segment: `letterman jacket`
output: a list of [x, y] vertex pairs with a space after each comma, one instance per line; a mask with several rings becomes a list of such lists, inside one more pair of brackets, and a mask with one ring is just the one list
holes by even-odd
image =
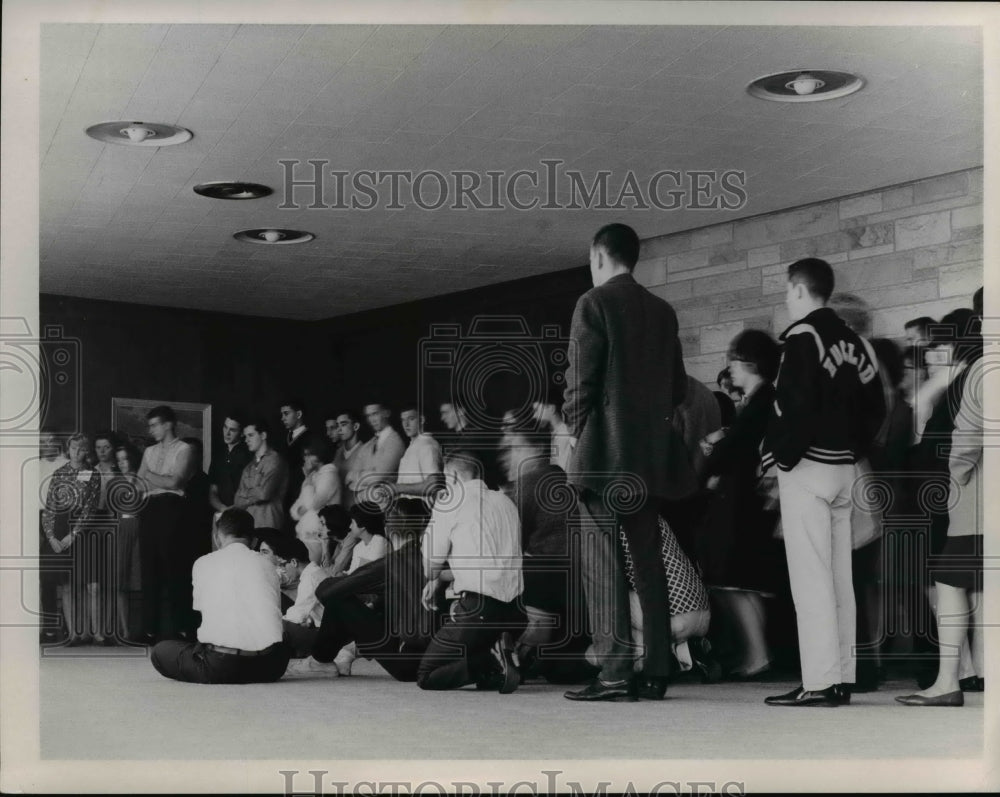
[[886, 410], [884, 394], [874, 351], [868, 341], [855, 334], [832, 309], [824, 307], [816, 310], [789, 326], [780, 337], [783, 347], [781, 363], [775, 385], [775, 398], [762, 448], [762, 471], [775, 464], [784, 471], [790, 470], [803, 459], [828, 464], [852, 464], [865, 457], [882, 424]]

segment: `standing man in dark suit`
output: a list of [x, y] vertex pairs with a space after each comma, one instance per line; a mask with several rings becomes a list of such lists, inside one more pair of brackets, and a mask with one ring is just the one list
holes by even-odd
[[[670, 418], [685, 396], [687, 385], [674, 309], [638, 284], [632, 275], [641, 247], [635, 231], [622, 224], [610, 224], [597, 231], [590, 250], [590, 266], [594, 287], [579, 299], [573, 315], [563, 414], [573, 439], [568, 478], [579, 494], [580, 524], [574, 533], [579, 536], [580, 567], [596, 652], [602, 669], [599, 677], [582, 690], [565, 693], [572, 700], [663, 699], [672, 655], [667, 583], [659, 552], [658, 498], [670, 495], [673, 441]], [[642, 609], [645, 652], [642, 679], [633, 678], [633, 654], [630, 638], [629, 605], [616, 535], [619, 526], [624, 530], [634, 562], [636, 587]]]

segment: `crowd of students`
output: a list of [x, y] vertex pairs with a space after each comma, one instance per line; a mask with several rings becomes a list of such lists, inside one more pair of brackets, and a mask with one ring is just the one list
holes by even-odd
[[[630, 448], [597, 483], [586, 460], [595, 417], [580, 396], [590, 389], [606, 407], [617, 401], [608, 371], [572, 359], [566, 407], [548, 397], [498, 419], [496, 428], [472, 428], [459, 396], [435, 407], [444, 429], [430, 435], [418, 405], [398, 403], [401, 435], [387, 403], [328, 413], [314, 430], [302, 401], [291, 398], [278, 409], [283, 435], [267, 420], [229, 411], [222, 426], [224, 446], [203, 474], [198, 440], [178, 438], [173, 410], [160, 406], [147, 414], [152, 444], [141, 454], [109, 432], [70, 435], [61, 458], [52, 437], [43, 439], [43, 610], [61, 604], [66, 636], [48, 630], [42, 641], [71, 644], [152, 644], [152, 664], [168, 678], [211, 683], [349, 675], [356, 656], [375, 659], [394, 677], [432, 690], [475, 685], [508, 694], [529, 678], [588, 686], [565, 694], [575, 700], [662, 698], [668, 674], [690, 669], [706, 681], [763, 679], [773, 670], [774, 618], [795, 615], [803, 685], [767, 701], [773, 705], [845, 706], [853, 693], [878, 689], [889, 620], [917, 597], [953, 621], [915, 639], [914, 656], [928, 660], [940, 648], [940, 664], [918, 673], [922, 691], [899, 699], [910, 705], [961, 705], [963, 692], [983, 689], [981, 614], [982, 289], [971, 308], [908, 323], [906, 348], [889, 339], [870, 339], [871, 318], [861, 299], [833, 292], [833, 270], [812, 257], [790, 266], [787, 299], [792, 323], [779, 340], [752, 328], [734, 337], [715, 393], [683, 372], [678, 348], [648, 355], [669, 362], [660, 385], [670, 384], [664, 448], [643, 442], [641, 457], [670, 459], [615, 498], [638, 468]], [[639, 241], [613, 224], [596, 237], [591, 256], [597, 301], [647, 301], [631, 277]], [[593, 347], [593, 321], [583, 298], [574, 317], [574, 342]], [[635, 432], [616, 417], [594, 456], [601, 457]], [[130, 594], [142, 592], [142, 621], [129, 617]], [[671, 309], [663, 329], [677, 338]]]

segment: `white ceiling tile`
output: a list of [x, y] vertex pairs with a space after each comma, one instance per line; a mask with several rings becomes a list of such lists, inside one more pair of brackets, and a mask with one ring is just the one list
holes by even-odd
[[[42, 285], [46, 290], [263, 315], [316, 318], [582, 264], [591, 231], [607, 214], [585, 210], [556, 217], [514, 211], [466, 212], [308, 210], [298, 189], [299, 210], [279, 210], [285, 176], [279, 158], [327, 158], [330, 168], [472, 169], [541, 169], [542, 158], [560, 158], [588, 178], [607, 168], [613, 190], [629, 168], [644, 177], [659, 168], [708, 168], [734, 164], [750, 174], [747, 213], [759, 213], [974, 165], [982, 160], [981, 34], [972, 29], [673, 26], [223, 26], [216, 25], [46, 26], [42, 30], [41, 141]], [[799, 106], [762, 102], [745, 94], [746, 83], [763, 72], [807, 64], [819, 56], [827, 67], [855, 68], [868, 80], [864, 91], [841, 100]], [[173, 148], [141, 150], [99, 144], [82, 133], [87, 125], [115, 119], [179, 122], [195, 132], [192, 142]], [[255, 202], [218, 202], [194, 195], [193, 184], [209, 179], [256, 179], [277, 189], [273, 196]], [[304, 247], [259, 247], [232, 240], [237, 229], [278, 225], [312, 230], [320, 237]], [[660, 234], [712, 222], [713, 216], [679, 212], [657, 222], [636, 216], [636, 229]], [[261, 290], [235, 298], [233, 292], [248, 284]]]

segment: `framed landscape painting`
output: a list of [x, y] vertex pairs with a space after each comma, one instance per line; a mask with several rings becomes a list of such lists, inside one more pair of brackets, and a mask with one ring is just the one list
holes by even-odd
[[160, 400], [127, 398], [112, 398], [112, 430], [127, 439], [141, 451], [155, 441], [149, 436], [146, 415], [153, 408], [162, 405], [168, 406], [176, 413], [177, 421], [175, 431], [178, 438], [196, 438], [201, 441], [203, 449], [202, 469], [207, 472], [211, 461], [211, 404], [192, 402], [173, 402]]

